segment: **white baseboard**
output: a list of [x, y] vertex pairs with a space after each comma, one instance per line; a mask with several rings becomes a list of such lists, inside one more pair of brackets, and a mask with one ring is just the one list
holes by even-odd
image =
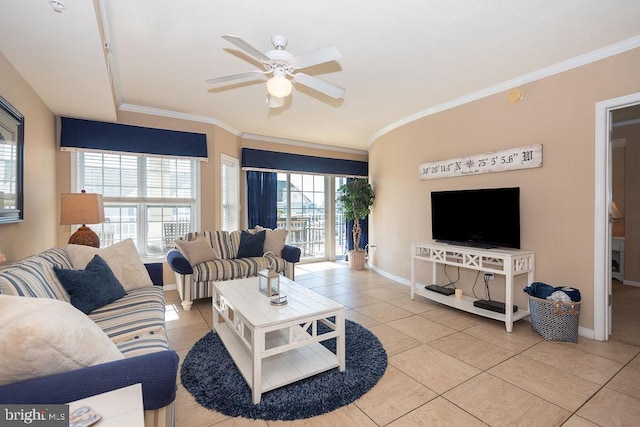
[[595, 331], [592, 329], [587, 328], [580, 326], [578, 328], [578, 335], [585, 338], [590, 339], [595, 339]]
[[411, 284], [410, 280], [397, 276], [391, 274], [371, 264], [368, 264], [369, 268], [373, 271], [385, 277], [407, 286], [410, 286]]

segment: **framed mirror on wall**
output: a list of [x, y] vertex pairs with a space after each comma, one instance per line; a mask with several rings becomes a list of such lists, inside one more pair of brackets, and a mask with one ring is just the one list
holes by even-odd
[[10, 223], [22, 221], [24, 217], [23, 192], [24, 150], [24, 116], [4, 99], [0, 96], [0, 223]]

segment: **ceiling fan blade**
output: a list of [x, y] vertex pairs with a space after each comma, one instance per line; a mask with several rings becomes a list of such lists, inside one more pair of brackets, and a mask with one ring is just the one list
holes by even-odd
[[293, 77], [295, 82], [296, 82], [315, 90], [333, 98], [338, 99], [344, 95], [345, 91], [344, 89], [327, 82], [318, 78], [302, 73], [296, 73]]
[[293, 61], [296, 69], [299, 69], [340, 59], [342, 56], [336, 47], [332, 45], [328, 45], [298, 56]]
[[221, 37], [232, 43], [253, 57], [261, 61], [265, 62], [269, 62], [270, 58], [240, 38], [236, 36], [230, 35], [224, 35]]
[[254, 70], [246, 72], [239, 73], [208, 79], [207, 78], [206, 83], [213, 84], [218, 84], [233, 81], [245, 79], [253, 79], [264, 76], [263, 72], [259, 70]]

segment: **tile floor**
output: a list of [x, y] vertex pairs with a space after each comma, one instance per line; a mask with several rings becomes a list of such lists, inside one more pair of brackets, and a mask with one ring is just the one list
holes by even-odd
[[[419, 297], [412, 301], [409, 297], [409, 288], [370, 271], [351, 271], [342, 263], [304, 264], [296, 268], [296, 281], [345, 305], [347, 318], [365, 326], [378, 336], [388, 353], [389, 361], [386, 373], [372, 390], [352, 404], [321, 416], [293, 422], [269, 422], [227, 417], [199, 406], [185, 389], [179, 384], [176, 411], [177, 427], [234, 426], [420, 426], [518, 426], [640, 426], [640, 325], [633, 323], [629, 329], [614, 317], [614, 339], [604, 343], [580, 337], [577, 344], [547, 342], [533, 332], [528, 321], [516, 322], [513, 333], [507, 333], [502, 323], [441, 306]], [[183, 358], [194, 343], [212, 328], [211, 299], [196, 301], [191, 311], [183, 312], [176, 290], [167, 293], [167, 322], [170, 345]], [[640, 287], [635, 293], [625, 287], [626, 295], [620, 299], [617, 312], [618, 318], [627, 310], [637, 310], [638, 305], [623, 304], [633, 296], [640, 304]]]

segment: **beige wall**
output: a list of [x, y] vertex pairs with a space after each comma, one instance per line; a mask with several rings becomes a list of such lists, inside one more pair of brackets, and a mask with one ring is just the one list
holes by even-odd
[[25, 117], [25, 133], [24, 206], [24, 222], [9, 224], [0, 224], [0, 249], [6, 256], [8, 261], [15, 261], [55, 245], [56, 241], [56, 225], [58, 217], [58, 198], [56, 188], [56, 169], [55, 119], [53, 114], [2, 53], [0, 53], [0, 95], [16, 108]]
[[[640, 91], [640, 48], [522, 86], [524, 98], [516, 104], [510, 104], [504, 92], [409, 123], [382, 136], [372, 144], [369, 154], [370, 177], [376, 193], [376, 200], [370, 222], [370, 242], [378, 246], [372, 257], [373, 265], [407, 280], [410, 276], [410, 242], [431, 240], [430, 191], [441, 190], [517, 186], [521, 188], [521, 248], [536, 251], [536, 279], [554, 285], [571, 285], [581, 290], [583, 297], [580, 325], [592, 329], [594, 324], [593, 278], [594, 240], [594, 124], [596, 102]], [[543, 143], [543, 168], [422, 181], [417, 179], [417, 166], [421, 163], [527, 145]], [[526, 306], [527, 302], [519, 284], [514, 291], [518, 305]], [[470, 292], [474, 276], [467, 274], [463, 276], [465, 292]], [[501, 296], [497, 279], [492, 285], [492, 297]], [[426, 282], [427, 278], [422, 272], [419, 281]]]

